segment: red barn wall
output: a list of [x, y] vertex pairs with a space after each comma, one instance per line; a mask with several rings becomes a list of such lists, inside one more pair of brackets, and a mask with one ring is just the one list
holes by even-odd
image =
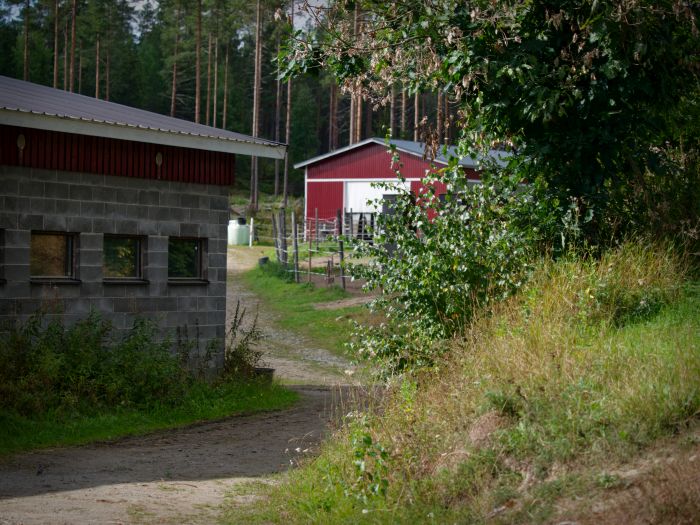
[[307, 209], [306, 214], [307, 218], [315, 218], [317, 208], [319, 219], [326, 221], [335, 219], [337, 215], [337, 210], [342, 210], [344, 203], [344, 184], [342, 181], [332, 182], [313, 182], [309, 181], [307, 185], [306, 194], [306, 203]]
[[[329, 178], [338, 179], [390, 179], [396, 176], [391, 164], [391, 157], [385, 146], [374, 143], [370, 143], [362, 147], [321, 161], [307, 167], [308, 180]], [[399, 168], [404, 178], [423, 178], [430, 165], [427, 161], [410, 154], [400, 153], [400, 160], [403, 165]]]
[[[228, 186], [234, 183], [235, 154], [208, 151], [98, 137], [0, 125], [0, 165], [19, 166], [33, 168], [174, 181], [179, 182], [220, 185]], [[25, 145], [21, 152], [18, 146], [18, 136], [24, 135]], [[156, 153], [162, 154], [162, 166], [156, 166]]]
[[[317, 207], [320, 220], [333, 220], [338, 210], [344, 207], [344, 181], [360, 179], [392, 179], [396, 177], [395, 169], [399, 169], [402, 176], [411, 181], [411, 191], [419, 197], [425, 188], [421, 181], [426, 174], [434, 169], [428, 161], [410, 153], [399, 152], [400, 166], [391, 166], [391, 154], [387, 152], [387, 146], [374, 143], [370, 143], [362, 147], [320, 161], [307, 167], [306, 212], [307, 218], [313, 219]], [[479, 176], [475, 170], [466, 167], [465, 171], [469, 179], [478, 180]], [[437, 181], [434, 186], [438, 195], [446, 192], [446, 185]]]

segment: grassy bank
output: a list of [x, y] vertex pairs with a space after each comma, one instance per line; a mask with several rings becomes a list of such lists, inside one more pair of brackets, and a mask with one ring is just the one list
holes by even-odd
[[[540, 523], [558, 521], [606, 522], [605, 515], [593, 516], [593, 503], [609, 502], [608, 515], [614, 514], [614, 497], [631, 483], [619, 474], [624, 465], [634, 464], [665, 440], [677, 440], [678, 451], [698, 448], [700, 404], [700, 286], [684, 281], [684, 264], [669, 251], [628, 245], [597, 260], [572, 258], [555, 263], [543, 262], [522, 293], [480, 314], [451, 345], [451, 351], [434, 369], [405, 375], [390, 384], [386, 405], [379, 411], [350, 415], [316, 460], [290, 474], [281, 485], [265, 489], [268, 504], [230, 510], [228, 522], [353, 523]], [[666, 489], [663, 504], [654, 504], [658, 487], [670, 477], [661, 475], [651, 480], [649, 492], [628, 500], [628, 519], [648, 520], [651, 511], [655, 522], [690, 523], [700, 510], [698, 477], [678, 474], [676, 484]]]
[[266, 307], [282, 314], [278, 322], [282, 328], [302, 333], [317, 344], [332, 351], [338, 355], [344, 355], [344, 344], [350, 339], [351, 321], [365, 321], [368, 317], [367, 310], [357, 306], [345, 308], [323, 309], [316, 308], [315, 305], [347, 298], [351, 295], [336, 286], [320, 287], [305, 283], [298, 284], [287, 280], [284, 275], [277, 271], [275, 263], [271, 263], [265, 268], [256, 268], [241, 275], [245, 285], [264, 302]]

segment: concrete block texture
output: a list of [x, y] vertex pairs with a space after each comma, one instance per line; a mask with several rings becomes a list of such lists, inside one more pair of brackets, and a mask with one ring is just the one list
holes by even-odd
[[[212, 363], [223, 363], [223, 342], [226, 300], [226, 229], [228, 218], [228, 188], [185, 183], [0, 166], [3, 182], [0, 186], [0, 235], [1, 248], [0, 289], [0, 321], [23, 321], [40, 309], [71, 324], [96, 310], [118, 330], [128, 330], [136, 317], [150, 318], [159, 325], [163, 339], [175, 341], [178, 328], [192, 339], [198, 338], [198, 348], [205, 348], [211, 341], [218, 350]], [[32, 280], [30, 273], [30, 246], [33, 231], [51, 231], [80, 234], [73, 248], [74, 271], [79, 281], [56, 278], [47, 282]], [[133, 235], [143, 238], [141, 258], [144, 281], [116, 283], [103, 280], [104, 250], [104, 234]], [[210, 284], [174, 285], [168, 282], [168, 241], [170, 236], [201, 237], [207, 252], [204, 265]]]

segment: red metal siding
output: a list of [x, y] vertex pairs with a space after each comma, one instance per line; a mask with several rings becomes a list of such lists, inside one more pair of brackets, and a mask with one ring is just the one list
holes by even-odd
[[[235, 155], [221, 152], [214, 152], [81, 135], [0, 125], [0, 164], [64, 171], [84, 172], [97, 174], [192, 182], [203, 184], [232, 185], [234, 180]], [[21, 154], [16, 142], [21, 133], [25, 138], [25, 146]], [[155, 164], [156, 153], [162, 153], [163, 161], [160, 168]]]
[[[318, 206], [320, 218], [334, 218], [337, 209], [342, 209], [344, 204], [343, 181], [326, 181], [322, 179], [340, 179], [344, 180], [363, 179], [390, 179], [396, 176], [394, 169], [398, 168], [401, 174], [408, 179], [423, 179], [428, 172], [434, 170], [429, 162], [415, 155], [399, 152], [400, 166], [391, 166], [391, 157], [385, 146], [373, 143], [321, 161], [307, 167], [308, 182], [307, 189], [307, 218], [314, 218], [314, 209]], [[411, 191], [419, 197], [425, 185], [418, 181], [411, 181]], [[474, 169], [465, 169], [468, 179], [479, 180], [479, 174]], [[446, 191], [445, 185], [439, 181], [434, 185], [438, 195]], [[437, 165], [438, 170], [443, 165]], [[311, 182], [318, 179], [322, 181]], [[325, 210], [323, 216], [321, 210]]]
[[318, 216], [320, 220], [334, 220], [337, 216], [337, 211], [343, 209], [343, 200], [344, 182], [316, 182], [308, 181], [306, 198], [307, 212], [307, 218], [315, 218], [315, 210], [318, 209]]
[[[391, 164], [391, 157], [385, 146], [374, 143], [371, 143], [357, 149], [324, 160], [308, 167], [308, 180], [331, 178], [354, 179], [376, 178], [381, 179], [392, 178], [396, 176]], [[393, 166], [399, 169], [402, 175], [407, 178], [422, 178], [430, 167], [430, 163], [416, 156], [405, 153], [400, 153], [400, 162], [403, 166]]]

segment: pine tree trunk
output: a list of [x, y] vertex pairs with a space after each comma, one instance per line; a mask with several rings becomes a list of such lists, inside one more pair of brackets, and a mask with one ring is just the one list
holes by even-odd
[[170, 116], [175, 117], [176, 104], [177, 82], [177, 64], [178, 58], [179, 36], [180, 12], [178, 7], [176, 13], [176, 19], [175, 38], [173, 62], [172, 72], [171, 93], [171, 99]]
[[218, 94], [218, 35], [214, 42], [214, 79], [213, 102], [213, 111], [212, 126], [217, 128]]
[[396, 94], [396, 88], [393, 84], [391, 87], [390, 100], [390, 114], [389, 118], [390, 136], [392, 138], [396, 137], [396, 121], [395, 116]]
[[206, 100], [206, 109], [205, 124], [209, 126], [210, 120], [210, 99], [211, 77], [211, 60], [212, 38], [211, 32], [209, 32], [208, 35], [207, 68], [207, 77]]
[[202, 16], [202, 0], [197, 0], [196, 27], [195, 56], [196, 54], [195, 63], [195, 122], [200, 123], [200, 117], [201, 107], [200, 103], [201, 97], [201, 42]]
[[[368, 101], [364, 105], [364, 139], [369, 138], [373, 136], [373, 130], [372, 126], [373, 120], [373, 112], [372, 103]], [[358, 142], [362, 138], [358, 137]]]
[[[291, 142], [291, 126], [292, 104], [292, 81], [289, 77], [287, 84], [287, 100], [286, 113], [285, 136], [285, 141], [288, 146], [284, 161], [283, 185], [282, 189], [283, 195], [283, 206], [286, 207], [288, 200], [288, 187], [289, 165], [289, 149]], [[291, 1], [291, 31], [294, 32], [294, 0]]]
[[[275, 106], [274, 131], [274, 138], [275, 142], [279, 142], [280, 138], [281, 110], [281, 91], [282, 93], [280, 74], [280, 66], [278, 60], [277, 65], [276, 92]], [[275, 158], [274, 167], [274, 195], [276, 198], [279, 194], [279, 179], [280, 171], [279, 160]], [[280, 49], [280, 38], [278, 34], [277, 41], [277, 54], [279, 57]]]
[[75, 66], [75, 58], [76, 36], [76, 28], [77, 6], [77, 0], [72, 0], [71, 19], [71, 38], [70, 61], [69, 84], [69, 91], [72, 93], [74, 90]]
[[420, 98], [417, 90], [414, 97], [414, 127], [413, 140], [417, 142], [419, 139], [419, 120], [420, 102]]
[[355, 130], [356, 136], [354, 142], [356, 143], [360, 141], [362, 136], [362, 124], [363, 102], [362, 97], [358, 93], [356, 104], [355, 103], [356, 109], [356, 119]]
[[349, 144], [353, 144], [355, 135], [355, 97], [354, 93], [351, 93], [350, 96], [349, 121]]
[[105, 100], [108, 101], [110, 100], [110, 48], [107, 44], [106, 52], [105, 75]]
[[329, 129], [328, 148], [330, 152], [337, 149], [338, 134], [337, 111], [338, 102], [337, 99], [337, 86], [334, 80], [330, 84], [329, 119]]
[[436, 131], [438, 142], [442, 142], [443, 132], [443, 101], [442, 90], [438, 87], [437, 100], [437, 104]]
[[228, 90], [228, 75], [229, 53], [229, 44], [227, 41], [226, 48], [225, 57], [224, 80], [223, 106], [222, 124], [222, 128], [226, 130], [227, 118]]
[[[259, 118], [260, 96], [261, 76], [262, 24], [262, 11], [261, 0], [257, 0], [256, 5], [256, 15], [255, 54], [254, 59], [255, 63], [254, 74], [253, 105], [253, 129], [252, 134], [255, 139], [259, 136]], [[251, 159], [251, 196], [250, 201], [253, 209], [257, 211], [258, 199], [258, 160], [256, 156]]]
[[23, 48], [23, 78], [25, 81], [29, 81], [29, 20], [30, 0], [25, 0], [24, 9], [24, 32], [23, 39], [24, 37]]
[[451, 137], [452, 121], [450, 112], [449, 99], [446, 93], [443, 98], [444, 100], [444, 143], [449, 145], [451, 141]]
[[99, 99], [100, 74], [100, 36], [98, 33], [96, 40], [96, 45], [95, 50], [96, 48], [95, 71], [95, 98]]
[[63, 61], [63, 90], [66, 91], [68, 90], [68, 24], [67, 19], [64, 24], [64, 38]]
[[400, 138], [406, 138], [406, 122], [407, 100], [407, 94], [404, 86], [401, 93], [401, 104], [400, 127]]
[[54, 0], [54, 42], [53, 65], [53, 88], [56, 89], [58, 88], [58, 67], [59, 61], [58, 57], [59, 49], [59, 0]]
[[82, 44], [79, 40], [78, 47], [78, 91], [77, 91], [80, 95], [82, 92]]

